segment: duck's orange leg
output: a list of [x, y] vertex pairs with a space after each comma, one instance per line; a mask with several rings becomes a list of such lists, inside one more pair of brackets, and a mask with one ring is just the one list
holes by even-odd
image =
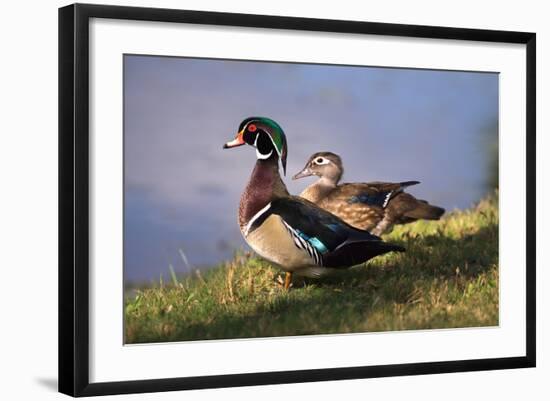
[[285, 277], [284, 288], [285, 290], [289, 290], [292, 280], [292, 273], [290, 272], [286, 272]]

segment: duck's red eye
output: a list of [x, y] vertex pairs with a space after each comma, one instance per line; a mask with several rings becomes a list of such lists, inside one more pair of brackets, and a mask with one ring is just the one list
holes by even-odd
[[256, 125], [252, 124], [248, 125], [248, 128], [247, 128], [249, 132], [255, 132], [257, 128]]

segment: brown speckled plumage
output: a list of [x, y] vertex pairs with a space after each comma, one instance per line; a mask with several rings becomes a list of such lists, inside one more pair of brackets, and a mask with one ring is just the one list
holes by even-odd
[[[405, 192], [401, 192], [392, 197], [385, 208], [378, 206], [357, 202], [358, 203], [348, 203], [349, 199], [359, 193], [372, 192], [383, 192], [387, 191], [387, 184], [358, 184], [345, 183], [335, 187], [323, 198], [317, 200], [316, 204], [321, 207], [338, 216], [353, 226], [364, 230], [371, 231], [385, 218], [395, 223], [399, 218], [417, 207], [417, 200], [411, 195]], [[307, 197], [302, 192], [301, 196]], [[397, 190], [397, 184], [394, 184]]]
[[[301, 173], [296, 174], [295, 178], [313, 175], [320, 176], [319, 180], [307, 187], [300, 195], [341, 218], [352, 226], [369, 231], [376, 235], [389, 231], [394, 224], [405, 224], [421, 219], [438, 219], [444, 213], [444, 209], [430, 205], [425, 201], [418, 199], [402, 190], [406, 187], [419, 182], [393, 183], [376, 182], [366, 183], [349, 183], [339, 184], [343, 171], [343, 165], [340, 157], [330, 152], [320, 152], [311, 156]], [[384, 194], [390, 194], [386, 205], [357, 201], [352, 200], [362, 196], [384, 200]]]

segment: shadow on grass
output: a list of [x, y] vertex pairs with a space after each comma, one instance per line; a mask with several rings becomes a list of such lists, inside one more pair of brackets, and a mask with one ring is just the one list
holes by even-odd
[[[389, 255], [373, 259], [368, 264], [341, 271], [334, 275], [320, 280], [296, 279], [292, 290], [288, 293], [281, 290], [278, 295], [243, 311], [221, 312], [205, 321], [182, 324], [170, 321], [165, 334], [161, 336], [146, 333], [136, 336], [132, 342], [177, 341], [326, 334], [390, 330], [485, 326], [498, 324], [498, 288], [490, 281], [478, 280], [498, 268], [498, 224], [481, 227], [477, 232], [454, 238], [440, 233], [415, 237], [414, 233], [405, 233], [400, 241], [391, 241], [406, 247], [407, 253]], [[470, 297], [471, 287], [475, 294]]]
[[[493, 266], [498, 264], [498, 224], [493, 224], [479, 229], [476, 233], [457, 238], [441, 235], [427, 235], [417, 238], [405, 235], [406, 239], [399, 241], [388, 241], [406, 247], [406, 253], [385, 257], [384, 262], [373, 260], [364, 265], [342, 271], [320, 280], [302, 279], [300, 283], [326, 286], [361, 287], [361, 283], [380, 281], [401, 284], [405, 281], [412, 282], [418, 279], [454, 280], [459, 276], [466, 279], [470, 279], [488, 271]], [[399, 288], [394, 287], [392, 292], [387, 294], [387, 299], [393, 301], [400, 302], [404, 300], [399, 294]]]

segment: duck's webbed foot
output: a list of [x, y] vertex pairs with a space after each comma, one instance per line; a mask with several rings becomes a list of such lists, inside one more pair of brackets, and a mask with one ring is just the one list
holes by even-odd
[[292, 283], [292, 273], [290, 272], [286, 272], [285, 277], [284, 288], [285, 290], [289, 290]]
[[277, 276], [277, 283], [282, 286], [285, 290], [289, 290], [292, 285], [292, 273], [288, 272], [286, 272], [285, 275], [285, 279], [283, 280], [281, 276]]
[[285, 283], [283, 288], [288, 291], [292, 285], [292, 273], [288, 272], [286, 272], [285, 275]]

